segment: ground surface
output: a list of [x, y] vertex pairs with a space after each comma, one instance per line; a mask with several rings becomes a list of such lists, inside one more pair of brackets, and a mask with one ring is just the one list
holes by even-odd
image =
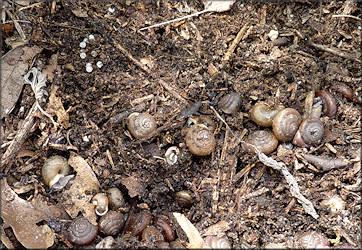
[[[341, 83], [360, 93], [361, 73], [360, 65], [361, 23], [362, 14], [353, 1], [328, 3], [301, 1], [295, 3], [251, 2], [237, 1], [228, 12], [213, 12], [148, 30], [137, 31], [143, 27], [183, 16], [205, 9], [201, 1], [145, 1], [133, 3], [127, 1], [102, 3], [86, 1], [62, 1], [55, 4], [43, 2], [17, 12], [22, 6], [9, 2], [16, 19], [26, 21], [19, 23], [30, 46], [35, 45], [43, 49], [34, 60], [33, 67], [43, 70], [56, 57], [58, 75], [46, 83], [49, 92], [54, 91], [70, 117], [61, 123], [58, 116], [51, 114], [59, 124], [56, 128], [46, 116], [38, 115], [36, 126], [15, 156], [2, 170], [11, 188], [17, 181], [25, 185], [36, 181], [38, 193], [44, 196], [48, 204], [59, 204], [63, 190], [49, 194], [41, 176], [41, 169], [47, 157], [58, 154], [68, 157], [72, 151], [84, 158], [91, 167], [100, 184], [100, 192], [117, 186], [123, 193], [127, 203], [123, 211], [148, 207], [153, 215], [170, 212], [182, 212], [201, 233], [208, 227], [220, 221], [226, 221], [230, 227], [225, 232], [233, 248], [259, 247], [271, 243], [290, 244], [298, 234], [312, 230], [321, 233], [332, 241], [331, 246], [340, 242], [361, 248], [361, 231], [360, 164], [360, 106], [358, 97], [348, 98], [339, 90]], [[336, 97], [338, 109], [336, 117], [321, 117], [330, 134], [319, 146], [308, 149], [293, 146], [289, 143], [279, 143], [279, 148], [270, 155], [273, 159], [286, 163], [289, 170], [297, 180], [303, 195], [312, 202], [320, 217], [314, 220], [292, 196], [282, 174], [263, 165], [254, 155], [244, 152], [234, 135], [240, 138], [259, 128], [249, 117], [251, 107], [261, 100], [272, 106], [281, 104], [303, 113], [307, 92], [320, 89], [328, 90]], [[211, 117], [216, 124], [215, 134], [217, 146], [210, 156], [198, 157], [191, 154], [185, 144], [185, 130], [191, 120], [186, 116], [180, 116], [180, 112], [201, 101], [201, 107], [194, 112], [187, 110], [190, 117], [205, 115]], [[35, 99], [30, 86], [26, 84], [12, 113], [2, 121], [2, 144], [12, 140], [33, 104]], [[124, 119], [132, 111], [147, 112], [154, 117], [160, 130], [157, 134], [144, 140], [134, 139], [127, 130]], [[309, 164], [299, 156], [305, 153], [334, 158], [341, 157], [351, 160], [347, 167], [323, 172]], [[239, 93], [242, 98], [240, 112], [231, 115], [218, 110], [217, 102], [225, 94], [233, 91]], [[321, 204], [322, 200], [333, 195], [339, 195], [346, 204], [345, 210], [333, 216]], [[181, 208], [172, 196], [179, 190], [191, 190], [194, 200], [191, 208]], [[177, 146], [180, 150], [177, 163], [169, 166], [162, 158], [169, 146]], [[245, 31], [230, 58], [223, 63], [223, 59], [241, 28]], [[134, 197], [123, 181], [128, 177], [135, 177], [139, 186]], [[80, 59], [80, 42], [91, 33], [96, 39], [89, 42], [84, 50], [86, 58]], [[73, 145], [72, 149], [59, 150], [48, 143], [58, 137], [68, 146]], [[68, 247], [60, 230], [55, 230], [57, 234], [53, 247]], [[114, 237], [127, 246], [141, 247], [143, 243], [132, 238], [127, 241]], [[117, 43], [151, 73], [145, 71], [117, 47]], [[234, 132], [228, 131], [211, 107], [213, 106]], [[20, 245], [8, 227], [5, 232], [16, 247]], [[268, 35], [271, 30], [279, 31], [278, 40], [273, 42]], [[31, 200], [34, 193], [32, 189], [18, 196]], [[318, 44], [332, 49], [330, 53], [311, 44]], [[93, 72], [86, 72], [87, 62], [93, 63]], [[3, 56], [11, 48], [3, 42]], [[18, 37], [16, 28], [8, 37]], [[103, 61], [102, 69], [95, 66], [97, 61]], [[99, 235], [93, 243], [97, 243], [104, 237]], [[92, 49], [98, 53], [95, 57], [90, 56]], [[30, 166], [28, 171], [20, 171], [25, 166]], [[351, 15], [355, 18], [332, 15]]]

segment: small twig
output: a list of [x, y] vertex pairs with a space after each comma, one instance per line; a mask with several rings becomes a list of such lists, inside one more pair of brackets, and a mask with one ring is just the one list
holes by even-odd
[[359, 62], [361, 62], [360, 58], [359, 60], [360, 55], [350, 55], [342, 51], [338, 50], [335, 48], [330, 48], [324, 45], [316, 44], [312, 42], [308, 43], [308, 44], [317, 49], [333, 54], [341, 57], [346, 59], [353, 60]]
[[164, 81], [161, 79], [159, 79], [159, 83], [169, 92], [175, 97], [181, 101], [182, 102], [186, 104], [188, 104], [188, 101], [175, 91], [174, 88], [173, 88]]
[[352, 18], [357, 20], [361, 20], [361, 18], [355, 16], [349, 15], [344, 15], [340, 14], [342, 15], [332, 15], [332, 17], [345, 17]]

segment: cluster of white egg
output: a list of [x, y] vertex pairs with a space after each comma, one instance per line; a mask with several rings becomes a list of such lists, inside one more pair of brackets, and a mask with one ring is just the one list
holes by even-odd
[[[80, 55], [81, 59], [85, 59], [87, 56], [84, 50], [86, 48], [87, 44], [95, 40], [95, 38], [93, 34], [90, 34], [88, 37], [84, 38], [82, 42], [80, 42], [79, 47], [81, 48], [80, 51]], [[91, 62], [87, 62], [86, 65], [86, 71], [89, 72], [89, 73], [93, 71], [93, 67]], [[93, 58], [97, 57], [98, 55], [97, 51], [93, 50], [90, 53]], [[97, 61], [96, 65], [98, 68], [102, 68], [103, 66], [103, 65], [102, 61]]]

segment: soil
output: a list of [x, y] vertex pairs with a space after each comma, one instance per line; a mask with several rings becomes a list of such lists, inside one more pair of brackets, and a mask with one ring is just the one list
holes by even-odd
[[[59, 204], [63, 190], [50, 193], [43, 181], [41, 170], [46, 158], [57, 154], [69, 158], [73, 153], [82, 156], [92, 168], [100, 184], [101, 193], [112, 187], [119, 187], [126, 201], [125, 213], [147, 209], [155, 216], [175, 212], [183, 213], [201, 233], [210, 226], [221, 221], [227, 221], [229, 226], [225, 233], [233, 248], [251, 248], [267, 246], [272, 243], [290, 247], [301, 233], [315, 231], [330, 239], [330, 246], [345, 244], [361, 249], [361, 187], [360, 183], [361, 121], [361, 72], [360, 55], [362, 13], [354, 1], [311, 2], [299, 1], [292, 3], [253, 1], [236, 1], [229, 11], [204, 13], [196, 17], [150, 29], [138, 31], [142, 27], [181, 17], [205, 9], [202, 1], [105, 1], [74, 1], [48, 2], [32, 5], [37, 2], [31, 1], [30, 6], [16, 13], [28, 42], [27, 46], [37, 45], [43, 49], [34, 61], [33, 67], [44, 69], [56, 54], [59, 67], [53, 80], [47, 82], [48, 92], [54, 91], [69, 116], [69, 127], [65, 122], [55, 127], [48, 117], [39, 114], [36, 125], [13, 160], [1, 170], [11, 188], [16, 181], [27, 185], [30, 181], [37, 182], [39, 194], [44, 196], [49, 204]], [[297, 147], [289, 142], [280, 144], [270, 157], [287, 165], [290, 172], [296, 179], [304, 196], [311, 201], [319, 215], [318, 220], [309, 215], [292, 195], [283, 174], [266, 166], [254, 155], [243, 150], [238, 140], [261, 128], [250, 119], [250, 110], [257, 102], [264, 102], [271, 106], [283, 105], [303, 113], [307, 93], [317, 90], [327, 90], [335, 97], [338, 109], [336, 115], [330, 118], [323, 113], [321, 118], [328, 132], [321, 144], [310, 148]], [[215, 123], [216, 147], [209, 156], [192, 155], [185, 144], [185, 135], [194, 118], [201, 115], [210, 116]], [[21, 95], [12, 113], [2, 120], [2, 145], [12, 140], [35, 101], [34, 93], [29, 85], [25, 85]], [[131, 112], [145, 112], [151, 114], [157, 122], [158, 131], [145, 139], [135, 139], [127, 130], [126, 119]], [[303, 159], [305, 153], [332, 158], [344, 158], [350, 161], [347, 166], [323, 171]], [[229, 92], [237, 92], [241, 97], [241, 108], [236, 114], [226, 114], [219, 109], [218, 101]], [[322, 200], [337, 194], [345, 203], [345, 209], [335, 215], [321, 205]], [[191, 208], [180, 207], [173, 195], [180, 190], [191, 190], [193, 201]], [[116, 235], [117, 247], [145, 247], [137, 237], [126, 238]], [[163, 158], [169, 146], [177, 146], [180, 151], [175, 165], [167, 164]], [[56, 236], [53, 248], [68, 248], [69, 243], [53, 225]], [[227, 60], [222, 60], [241, 29], [245, 31]], [[92, 33], [96, 40], [89, 40], [85, 49], [86, 58], [80, 58], [80, 43]], [[9, 227], [4, 231], [15, 247], [21, 246]], [[125, 184], [124, 180], [130, 177], [138, 179], [136, 191]], [[31, 200], [35, 190], [18, 195], [23, 199]], [[347, 85], [353, 92], [352, 98], [340, 89]], [[22, 7], [15, 2], [11, 4], [13, 13]], [[34, 166], [24, 173], [19, 170], [30, 163]], [[93, 72], [87, 72], [85, 65], [92, 62]], [[2, 56], [11, 48], [3, 43]], [[105, 237], [99, 234], [92, 244], [99, 242]], [[270, 35], [272, 30], [279, 32], [276, 40]], [[96, 67], [97, 61], [102, 61], [103, 67]], [[188, 241], [180, 232], [179, 238]], [[97, 51], [94, 58], [90, 51]], [[2, 147], [2, 155], [8, 147]], [[356, 184], [356, 189], [347, 188]], [[224, 120], [232, 130], [227, 129]], [[15, 30], [13, 36], [19, 36]]]

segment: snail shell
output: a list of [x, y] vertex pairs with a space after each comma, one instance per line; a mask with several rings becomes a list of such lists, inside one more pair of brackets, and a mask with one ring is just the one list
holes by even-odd
[[111, 188], [106, 191], [108, 195], [109, 202], [111, 206], [112, 207], [116, 209], [125, 205], [125, 201], [122, 193], [118, 188], [114, 187], [115, 188]]
[[256, 124], [262, 127], [271, 127], [272, 125], [273, 119], [276, 114], [283, 108], [282, 106], [275, 108], [271, 108], [267, 105], [263, 103], [256, 103], [252, 108], [250, 112], [251, 118]]
[[279, 141], [286, 142], [292, 140], [297, 131], [302, 120], [300, 113], [296, 110], [292, 108], [285, 108], [277, 113], [273, 119], [273, 123], [272, 125], [274, 134]]
[[174, 198], [178, 204], [182, 207], [189, 208], [192, 206], [193, 200], [192, 196], [190, 191], [186, 190], [183, 190], [176, 193], [175, 192]]
[[230, 249], [231, 247], [230, 243], [227, 237], [228, 236], [221, 236], [221, 237], [213, 235], [212, 235], [205, 237], [205, 242], [210, 248], [215, 249]]
[[310, 118], [305, 120], [301, 123], [301, 124], [294, 138], [293, 139], [293, 144], [294, 144], [301, 147], [308, 147], [312, 145], [316, 145], [320, 143], [321, 142], [324, 135], [324, 126], [321, 120], [317, 118]]
[[76, 244], [80, 245], [84, 245], [88, 244], [93, 241], [93, 240], [96, 236], [98, 231], [98, 227], [92, 224], [84, 217], [77, 217], [77, 218], [73, 220], [68, 229], [66, 234], [67, 238], [67, 239]]
[[57, 155], [48, 158], [44, 164], [42, 170], [42, 176], [46, 185], [50, 187], [51, 187], [56, 183], [58, 182], [60, 178], [66, 176], [70, 171], [70, 167], [67, 159], [61, 156]]
[[175, 231], [173, 227], [166, 219], [159, 217], [158, 217], [154, 219], [154, 225], [159, 227], [160, 228], [161, 228], [162, 233], [164, 237], [167, 242], [172, 242], [175, 238]]
[[239, 94], [235, 92], [231, 92], [223, 97], [218, 103], [218, 107], [225, 113], [230, 114], [238, 112], [239, 108], [240, 110], [241, 102], [241, 98]]
[[315, 96], [318, 97], [319, 97], [323, 100], [325, 104], [323, 110], [328, 117], [334, 117], [337, 111], [337, 109], [336, 100], [332, 94], [326, 91], [322, 90], [319, 90], [315, 92]]
[[95, 206], [95, 211], [98, 216], [102, 216], [106, 214], [108, 211], [108, 205], [109, 201], [107, 195], [104, 193], [98, 193], [92, 198], [92, 202]]
[[131, 231], [131, 234], [135, 236], [140, 234], [147, 226], [151, 224], [152, 218], [152, 214], [151, 216], [150, 212], [144, 211], [142, 211], [135, 215], [135, 216], [130, 223], [128, 231]]
[[140, 113], [134, 112], [136, 113], [131, 113], [128, 117], [128, 121], [127, 125], [128, 129], [132, 135], [136, 138], [142, 138], [147, 136], [153, 132], [156, 128], [156, 122], [154, 118], [150, 115], [146, 113]]
[[180, 151], [177, 146], [172, 146], [168, 148], [165, 154], [165, 158], [167, 163], [171, 165], [175, 164], [177, 162], [178, 156], [178, 155]]
[[297, 236], [296, 235], [296, 239], [294, 243], [294, 247], [297, 248], [311, 249], [324, 248], [328, 248], [329, 246], [329, 242], [327, 238], [323, 235], [319, 233], [312, 231], [304, 233], [303, 233]]
[[213, 151], [216, 146], [216, 141], [214, 136], [211, 130], [207, 128], [208, 127], [203, 124], [195, 124], [189, 128], [187, 133], [186, 136], [186, 144], [190, 152], [196, 155], [203, 156], [210, 154]]
[[272, 152], [276, 149], [278, 145], [278, 141], [274, 134], [271, 131], [267, 130], [258, 130], [251, 133], [250, 133], [246, 140], [248, 143], [252, 144], [258, 148], [259, 150], [265, 154], [268, 154]]
[[142, 233], [141, 237], [143, 242], [149, 243], [153, 243], [159, 241], [164, 241], [164, 237], [160, 231], [156, 228], [153, 226], [147, 226], [142, 232]]
[[120, 232], [125, 222], [125, 218], [123, 214], [119, 212], [115, 211], [111, 211], [107, 213], [107, 214], [100, 218], [99, 222], [99, 231], [108, 236], [114, 236]]

